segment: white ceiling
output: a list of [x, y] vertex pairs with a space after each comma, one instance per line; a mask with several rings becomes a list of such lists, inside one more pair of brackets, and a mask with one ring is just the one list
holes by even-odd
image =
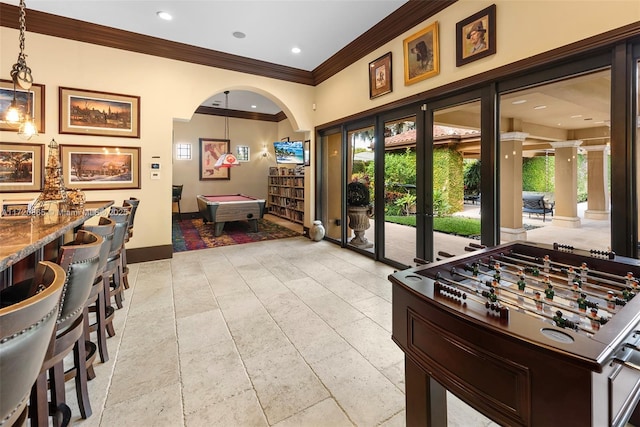
[[[28, 31], [28, 10], [32, 9], [48, 13], [160, 38], [309, 71], [313, 70], [345, 46], [404, 4], [407, 0], [175, 0], [171, 1], [149, 0], [26, 0]], [[174, 15], [171, 21], [162, 20], [155, 13], [159, 11], [165, 11]], [[232, 35], [239, 30], [247, 36], [240, 40]], [[299, 47], [302, 51], [298, 55], [291, 52], [292, 47]], [[17, 5], [19, 0], [2, 0], [6, 3]]]
[[[309, 71], [316, 68], [344, 47], [404, 4], [407, 0], [175, 0], [171, 1], [149, 0], [26, 0], [26, 26], [28, 32], [30, 9], [213, 50]], [[265, 97], [249, 91], [232, 91], [229, 95], [228, 109], [271, 114], [279, 113], [281, 109]], [[204, 101], [203, 106], [225, 106], [224, 94], [220, 93]], [[157, 15], [158, 11], [170, 12], [174, 18], [170, 21], [161, 20]], [[233, 32], [243, 32], [247, 37], [241, 39], [234, 37]], [[18, 6], [19, 0], [2, 0], [6, 3]], [[294, 47], [300, 47], [301, 53], [295, 54], [290, 51]]]

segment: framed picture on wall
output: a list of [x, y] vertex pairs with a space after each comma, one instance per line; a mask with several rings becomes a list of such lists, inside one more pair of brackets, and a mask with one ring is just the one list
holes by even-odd
[[494, 4], [457, 23], [456, 26], [456, 66], [458, 67], [479, 59], [496, 53], [496, 5]]
[[369, 79], [370, 99], [372, 99], [392, 92], [392, 53], [388, 51], [388, 53], [369, 63]]
[[432, 24], [403, 40], [404, 64], [404, 77], [405, 85], [409, 85], [428, 78], [435, 76], [439, 74], [439, 50], [438, 27], [437, 21]]
[[59, 87], [59, 133], [64, 134], [75, 134], [135, 138], [140, 138], [140, 96], [126, 95], [88, 90]]
[[230, 140], [226, 139], [199, 138], [200, 150], [200, 161], [199, 165], [200, 175], [200, 180], [230, 180], [230, 168], [219, 168], [217, 169], [214, 167], [219, 158], [223, 155], [230, 152]]
[[236, 157], [239, 163], [240, 162], [249, 162], [250, 160], [250, 147], [248, 146], [237, 146], [236, 149]]
[[44, 145], [39, 144], [21, 143], [6, 143], [2, 142], [0, 145], [0, 193], [19, 192], [27, 192], [40, 191], [42, 188], [43, 174], [43, 165]]
[[140, 181], [140, 147], [132, 147], [95, 146], [77, 145], [60, 145], [60, 158], [62, 169], [64, 186], [68, 189], [97, 190], [126, 189], [136, 189], [141, 188]]
[[[31, 116], [35, 123], [39, 133], [45, 133], [45, 110], [44, 106], [45, 100], [45, 85], [33, 83], [29, 90], [24, 90], [18, 87], [16, 89], [16, 100], [24, 115], [29, 110]], [[14, 85], [12, 80], [0, 80], [0, 111], [5, 112], [9, 107], [13, 100], [14, 92]], [[4, 114], [0, 116], [0, 131], [18, 131], [18, 127], [10, 124], [4, 121]]]

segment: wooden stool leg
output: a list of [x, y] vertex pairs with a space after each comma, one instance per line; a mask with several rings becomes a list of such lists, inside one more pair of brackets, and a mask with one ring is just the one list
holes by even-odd
[[[61, 360], [49, 369], [49, 377], [50, 399], [51, 405], [48, 405], [48, 408], [55, 408], [62, 404], [65, 404], [65, 375], [63, 363]], [[53, 419], [55, 427], [57, 420], [55, 416]]]
[[85, 364], [86, 362], [86, 349], [84, 337], [81, 337], [75, 344], [73, 349], [74, 363], [74, 369], [76, 370], [75, 381], [76, 396], [78, 401], [78, 404], [82, 418], [85, 419], [91, 416], [92, 412], [88, 393], [87, 380], [87, 372]]
[[100, 358], [103, 364], [109, 360], [107, 344], [106, 339], [106, 330], [105, 325], [106, 319], [105, 315], [106, 307], [104, 299], [104, 293], [102, 292], [98, 295], [98, 299], [96, 303], [96, 318], [97, 323], [96, 328], [97, 340]]
[[48, 416], [49, 412], [48, 407], [47, 372], [43, 370], [38, 377], [32, 388], [29, 407], [29, 412], [30, 422], [32, 427], [46, 427], [49, 425]]

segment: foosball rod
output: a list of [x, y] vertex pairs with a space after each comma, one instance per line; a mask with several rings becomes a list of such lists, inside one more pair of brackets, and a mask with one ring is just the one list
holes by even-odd
[[[566, 290], [573, 292], [579, 292], [572, 288], [572, 287], [561, 282], [553, 282], [552, 285], [561, 289]], [[583, 288], [579, 288], [581, 292], [599, 299], [606, 301], [601, 295], [594, 292], [589, 291]], [[594, 288], [598, 288], [604, 291], [608, 291], [612, 289], [606, 287], [591, 283], [587, 283], [584, 285]], [[500, 262], [504, 265], [509, 267], [520, 268], [521, 266], [516, 264], [512, 264], [501, 260]], [[564, 281], [567, 279], [562, 276], [553, 274], [549, 274], [549, 277]], [[513, 276], [517, 276], [519, 274], [506, 269], [504, 272]], [[489, 269], [489, 271], [496, 271], [491, 269], [490, 264], [480, 263], [485, 267]], [[542, 281], [535, 279], [530, 280], [536, 280], [539, 284]], [[532, 276], [527, 276], [530, 278]]]
[[[555, 325], [555, 320], [553, 316], [541, 310], [532, 310], [524, 306], [520, 306], [513, 302], [496, 295], [498, 301], [517, 310], [523, 311], [539, 317], [543, 317], [552, 320]], [[480, 299], [477, 295], [480, 291], [478, 290], [451, 279], [441, 277], [436, 280], [444, 281], [456, 287], [461, 286], [469, 290], [474, 293], [473, 298], [476, 301]], [[501, 290], [505, 290], [533, 301], [540, 301], [528, 295], [522, 295], [512, 290], [505, 288], [501, 288]], [[587, 329], [579, 323], [574, 322], [577, 328], [588, 333], [594, 333], [594, 329]], [[460, 276], [473, 279], [471, 276], [467, 277], [463, 274], [455, 272]], [[558, 309], [566, 307], [559, 307], [550, 304], [548, 304]], [[584, 313], [575, 313], [582, 316]], [[482, 303], [485, 301], [477, 301]]]
[[[611, 281], [607, 279], [600, 277], [595, 276], [588, 273], [586, 274], [591, 277], [591, 278], [600, 282], [609, 284], [618, 287], [625, 289], [627, 288], [626, 283], [624, 284], [617, 282]], [[500, 254], [497, 256], [511, 260], [515, 262], [519, 262], [524, 263], [531, 266], [541, 267], [541, 271], [544, 271], [545, 266], [537, 263], [510, 257], [504, 254]], [[586, 282], [593, 287], [600, 287], [607, 291], [611, 289], [596, 283], [592, 283]], [[549, 268], [553, 270], [562, 272], [562, 270], [554, 267]], [[580, 277], [580, 272], [579, 270], [575, 272], [577, 277]], [[560, 276], [554, 275], [560, 278], [564, 278], [564, 276]], [[544, 272], [548, 275], [549, 273]]]
[[[511, 294], [522, 297], [526, 298], [535, 302], [540, 302], [548, 305], [558, 310], [568, 311], [579, 316], [583, 316], [586, 317], [585, 313], [582, 312], [571, 307], [556, 304], [551, 300], [545, 298], [543, 299], [537, 299], [521, 291], [517, 291], [506, 287], [499, 287], [498, 289], [501, 291], [505, 291]], [[480, 279], [459, 272], [454, 268], [452, 272], [454, 274], [456, 274], [466, 279], [475, 281], [485, 286], [487, 285]], [[611, 315], [613, 314], [604, 308], [597, 308]], [[509, 283], [516, 284], [516, 283], [507, 280]]]
[[[626, 277], [602, 271], [589, 269], [587, 274], [592, 273], [592, 277], [595, 274], [608, 277], [615, 279], [621, 280], [626, 282]], [[536, 260], [540, 260], [540, 258], [527, 255], [512, 251], [511, 253], [521, 257]], [[550, 263], [560, 266], [568, 268], [573, 267], [574, 269], [579, 267], [550, 260]], [[594, 278], [602, 279], [603, 278], [595, 277]], [[616, 284], [620, 285], [617, 281]]]

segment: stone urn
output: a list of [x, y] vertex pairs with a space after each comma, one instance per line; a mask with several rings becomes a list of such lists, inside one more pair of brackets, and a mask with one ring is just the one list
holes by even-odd
[[371, 214], [371, 209], [369, 193], [367, 186], [360, 182], [352, 182], [347, 185], [347, 212], [349, 219], [349, 227], [354, 231], [355, 237], [348, 243], [361, 248], [369, 248], [373, 246], [364, 235], [366, 230], [370, 228], [370, 223], [369, 219]]
[[325, 234], [325, 229], [321, 221], [319, 220], [315, 220], [309, 231], [309, 236], [312, 240], [317, 242], [322, 240], [324, 238]]

